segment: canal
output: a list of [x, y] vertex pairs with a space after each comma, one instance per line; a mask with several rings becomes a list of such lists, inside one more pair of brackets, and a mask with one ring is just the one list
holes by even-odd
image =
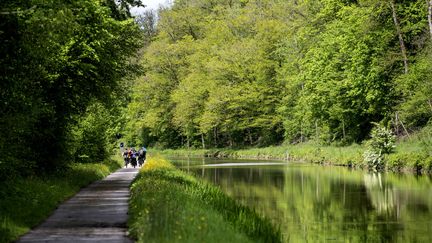
[[207, 159], [189, 159], [169, 158], [176, 166], [218, 186], [226, 193], [240, 202], [253, 208], [260, 214], [270, 219], [274, 224], [280, 226], [285, 242], [432, 242], [432, 180], [430, 176], [422, 176], [387, 173], [381, 174], [339, 167], [322, 166], [303, 163], [289, 163], [278, 161], [237, 160]]

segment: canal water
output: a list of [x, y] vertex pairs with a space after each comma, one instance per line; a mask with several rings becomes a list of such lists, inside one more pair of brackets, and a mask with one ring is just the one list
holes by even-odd
[[169, 158], [178, 167], [218, 186], [226, 193], [240, 202], [253, 208], [260, 214], [268, 218], [276, 225], [280, 227], [285, 242], [432, 242], [432, 178], [428, 176], [419, 176], [387, 173], [383, 174], [372, 173], [340, 167], [321, 166], [311, 164], [274, 161], [205, 159], [187, 159]]

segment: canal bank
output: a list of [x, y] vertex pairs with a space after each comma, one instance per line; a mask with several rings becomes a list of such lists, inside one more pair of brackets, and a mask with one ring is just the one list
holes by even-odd
[[[154, 152], [169, 157], [216, 158], [245, 159], [264, 160], [278, 160], [300, 162], [305, 162], [317, 164], [343, 166], [362, 168], [367, 168], [363, 155], [367, 149], [366, 146], [355, 144], [348, 146], [325, 146], [312, 143], [303, 143], [305, 144], [274, 146], [259, 148], [229, 149], [229, 148], [203, 149], [174, 149], [158, 150]], [[420, 143], [402, 142], [397, 144], [395, 152], [384, 156], [384, 170], [398, 172], [430, 173], [432, 169], [432, 157], [429, 150], [431, 149], [420, 144]]]
[[228, 196], [218, 188], [208, 183], [198, 179], [176, 168], [169, 162], [162, 158], [152, 156], [148, 159], [131, 187], [131, 196], [129, 213], [130, 217], [128, 223], [131, 236], [138, 242], [281, 242], [281, 237], [279, 229], [271, 224], [269, 220], [244, 205], [240, 204]]

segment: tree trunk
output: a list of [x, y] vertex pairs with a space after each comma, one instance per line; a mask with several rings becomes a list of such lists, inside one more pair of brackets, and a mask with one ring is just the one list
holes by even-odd
[[429, 0], [428, 3], [428, 18], [429, 28], [431, 36], [431, 40], [432, 38], [432, 0]]
[[253, 140], [252, 135], [250, 129], [247, 129], [249, 141], [250, 145], [253, 145]]
[[300, 125], [300, 143], [303, 143], [303, 122], [301, 122]]
[[342, 124], [343, 136], [344, 141], [346, 137], [345, 129], [345, 125], [344, 121], [342, 121]]
[[216, 127], [213, 128], [214, 140], [214, 147], [217, 147], [218, 143], [217, 136], [218, 138], [217, 129]]
[[204, 135], [205, 134], [201, 133], [202, 147], [204, 150], [205, 148], [205, 144]]
[[428, 104], [430, 108], [430, 109], [432, 113], [432, 99], [428, 99]]
[[398, 114], [396, 111], [395, 116], [395, 132], [396, 136], [399, 136], [399, 129], [398, 118]]
[[396, 118], [401, 125], [408, 137], [410, 137], [410, 135], [408, 131], [401, 120], [399, 119], [398, 112], [396, 112]]
[[392, 10], [393, 19], [397, 32], [399, 40], [401, 52], [403, 57], [404, 67], [404, 72], [407, 73], [408, 73], [408, 61], [406, 49], [402, 34], [399, 21], [397, 16], [396, 9], [394, 1], [395, 0], [391, 0], [390, 3]]

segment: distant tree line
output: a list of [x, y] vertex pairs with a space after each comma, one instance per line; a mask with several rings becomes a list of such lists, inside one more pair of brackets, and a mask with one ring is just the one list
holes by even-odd
[[367, 140], [374, 122], [380, 122], [390, 127], [399, 135], [406, 135], [430, 124], [432, 113], [432, 39], [431, 1], [419, 0], [185, 0], [176, 0], [172, 8], [160, 10], [156, 29], [149, 29], [149, 16], [141, 19], [141, 28], [147, 28], [146, 40], [152, 40], [145, 45], [143, 64], [145, 75], [135, 81], [132, 101], [126, 110], [128, 139], [131, 144], [145, 144], [162, 147], [193, 147], [264, 146], [278, 144], [283, 142], [296, 143], [313, 139], [325, 143], [345, 144]]
[[131, 59], [142, 45], [142, 32], [130, 16], [129, 7], [142, 5], [138, 0], [75, 0], [71, 1], [49, 0], [1, 0], [0, 5], [0, 175], [3, 180], [14, 176], [53, 171], [63, 168], [66, 163], [74, 161], [103, 160], [107, 155], [107, 147], [115, 138], [120, 117], [116, 111], [117, 107], [126, 101], [120, 87], [122, 78], [135, 73], [139, 68]]

